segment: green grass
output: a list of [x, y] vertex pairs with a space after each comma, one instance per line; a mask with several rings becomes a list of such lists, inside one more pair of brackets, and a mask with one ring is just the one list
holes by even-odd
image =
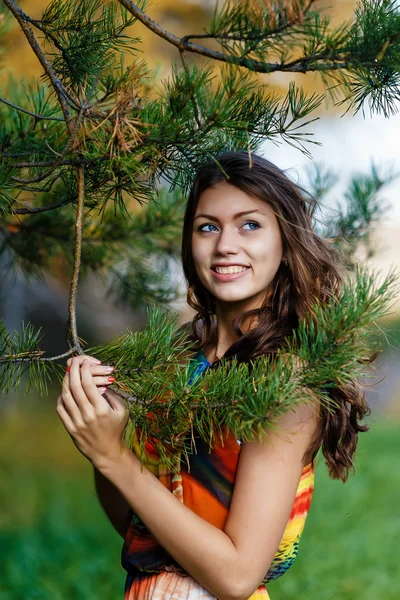
[[[91, 466], [75, 449], [52, 411], [15, 413], [9, 418], [2, 417], [0, 428], [0, 600], [114, 600], [123, 597], [124, 573], [119, 563], [122, 540], [114, 532], [101, 511], [93, 492]], [[357, 461], [357, 476], [351, 476], [347, 484], [329, 480], [321, 460], [317, 470], [315, 495], [295, 565], [279, 580], [268, 585], [270, 600], [400, 600], [400, 570], [398, 566], [400, 542], [400, 471], [399, 467], [400, 441], [397, 422], [387, 421], [373, 424], [371, 432], [362, 436]]]
[[400, 479], [399, 459], [400, 449], [399, 422], [381, 422], [372, 424], [370, 432], [361, 436], [357, 462], [357, 476], [351, 476], [345, 485], [329, 479], [320, 457], [317, 471], [314, 497], [296, 562], [286, 575], [268, 586], [272, 600], [400, 600], [400, 571], [399, 567], [400, 533], [400, 513], [399, 509]]

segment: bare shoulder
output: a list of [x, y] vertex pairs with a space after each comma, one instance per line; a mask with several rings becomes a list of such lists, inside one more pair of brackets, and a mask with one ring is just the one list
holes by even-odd
[[279, 464], [290, 462], [289, 470], [293, 465], [297, 465], [297, 470], [302, 468], [311, 461], [308, 450], [318, 435], [320, 426], [319, 405], [318, 400], [308, 400], [288, 410], [275, 421], [268, 426], [263, 440], [244, 443], [241, 452], [241, 461], [260, 460], [264, 466], [267, 462], [270, 469], [272, 462]]

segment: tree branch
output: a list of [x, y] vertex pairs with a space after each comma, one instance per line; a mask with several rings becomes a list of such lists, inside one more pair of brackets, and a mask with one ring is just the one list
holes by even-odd
[[40, 356], [44, 353], [42, 351], [38, 351], [33, 353], [28, 353], [31, 355], [28, 357], [17, 355], [8, 355], [0, 356], [0, 364], [5, 364], [9, 362], [16, 362], [14, 363], [23, 362], [31, 362], [35, 361], [48, 362], [53, 362], [57, 360], [71, 356], [76, 350], [75, 348], [72, 348], [67, 351], [59, 355], [48, 357]]
[[45, 212], [49, 211], [54, 210], [63, 206], [71, 203], [71, 200], [65, 200], [59, 203], [54, 203], [50, 205], [42, 207], [24, 207], [13, 210], [10, 214], [32, 214]]
[[[100, 157], [90, 158], [70, 159], [64, 160], [56, 166], [78, 166], [82, 164], [87, 165], [99, 162], [103, 162], [109, 159], [109, 155], [98, 156]], [[12, 167], [19, 168], [37, 168], [50, 167], [55, 165], [54, 161], [44, 161], [42, 162], [27, 162], [13, 163]], [[20, 156], [17, 154], [3, 154], [3, 157], [15, 157]], [[57, 152], [58, 156], [61, 155]]]
[[37, 120], [48, 120], [65, 122], [65, 119], [61, 117], [54, 117], [36, 114], [12, 103], [0, 97], [0, 102], [5, 104], [19, 111], [29, 115], [33, 117]]
[[76, 304], [77, 288], [81, 261], [82, 243], [83, 215], [85, 195], [84, 166], [82, 164], [77, 170], [78, 196], [75, 229], [75, 237], [74, 260], [70, 289], [69, 304], [69, 318], [67, 324], [67, 333], [71, 335], [73, 346], [79, 355], [83, 353], [77, 331], [76, 314]]
[[31, 28], [27, 22], [28, 17], [23, 12], [16, 4], [13, 0], [3, 0], [5, 5], [7, 6], [12, 13], [19, 24], [27, 40], [35, 54], [39, 60], [55, 91], [62, 109], [67, 127], [70, 131], [72, 128], [72, 118], [69, 109], [67, 100], [69, 96], [67, 91], [60, 80], [57, 76], [52, 66], [45, 56], [34, 35]]
[[318, 71], [339, 70], [347, 68], [350, 63], [343, 62], [343, 57], [336, 59], [333, 55], [328, 62], [311, 65], [305, 63], [306, 58], [293, 61], [287, 65], [284, 63], [270, 63], [262, 62], [243, 57], [239, 57], [232, 55], [227, 55], [193, 43], [177, 36], [166, 30], [148, 16], [136, 5], [130, 0], [117, 0], [124, 7], [149, 29], [165, 40], [176, 46], [179, 50], [191, 52], [205, 56], [209, 58], [230, 64], [234, 64], [255, 72], [264, 73], [270, 73], [279, 71], [284, 72], [295, 72], [302, 73]]

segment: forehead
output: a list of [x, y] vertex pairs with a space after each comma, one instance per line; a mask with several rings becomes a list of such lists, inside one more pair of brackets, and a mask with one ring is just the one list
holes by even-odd
[[232, 218], [238, 213], [252, 210], [256, 210], [267, 215], [274, 215], [272, 208], [266, 202], [246, 193], [246, 192], [228, 183], [223, 182], [205, 190], [201, 195], [195, 213], [195, 218], [202, 213], [219, 218]]

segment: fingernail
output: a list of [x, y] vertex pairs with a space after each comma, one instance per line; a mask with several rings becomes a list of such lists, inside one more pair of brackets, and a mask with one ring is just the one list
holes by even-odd
[[104, 369], [106, 372], [110, 372], [110, 373], [114, 371], [114, 367], [110, 366], [105, 366]]
[[106, 390], [108, 388], [104, 387], [99, 387], [98, 390], [100, 394], [103, 394]]
[[112, 377], [108, 377], [108, 381], [111, 382], [111, 383], [115, 381], [115, 378], [111, 376]]
[[93, 363], [96, 364], [102, 364], [102, 361], [95, 359], [93, 359]]

